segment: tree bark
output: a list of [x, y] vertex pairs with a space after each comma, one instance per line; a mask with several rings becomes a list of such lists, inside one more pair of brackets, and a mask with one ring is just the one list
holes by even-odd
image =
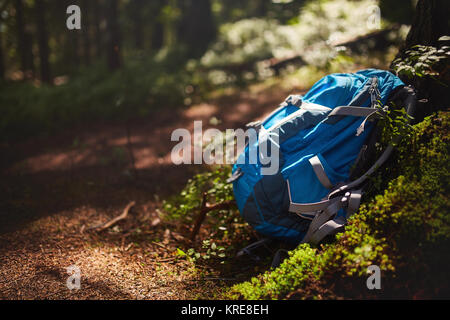
[[143, 49], [143, 18], [142, 13], [144, 1], [142, 0], [134, 0], [132, 3], [132, 14], [134, 22], [134, 27], [133, 25], [134, 33], [134, 43], [136, 48], [140, 50]]
[[20, 58], [21, 69], [24, 75], [24, 78], [28, 78], [32, 77], [32, 73], [34, 72], [34, 68], [32, 48], [31, 38], [30, 34], [26, 30], [25, 25], [23, 0], [15, 0], [16, 21], [17, 35], [17, 47]]
[[27, 69], [27, 63], [25, 55], [25, 33], [24, 28], [23, 9], [23, 5], [22, 0], [16, 0], [15, 3], [16, 19], [17, 35], [18, 51], [20, 55], [21, 59], [21, 67], [23, 72], [25, 73]]
[[108, 65], [111, 70], [115, 70], [121, 67], [122, 63], [121, 54], [121, 39], [118, 21], [118, 0], [109, 0], [106, 4], [107, 20], [107, 32], [108, 36], [107, 47], [107, 53]]
[[450, 22], [449, 18], [450, 12], [450, 4], [448, 0], [419, 0], [417, 4], [414, 20], [405, 42], [405, 47], [410, 47], [417, 44], [436, 46], [439, 38], [444, 35], [450, 35]]
[[[441, 36], [450, 35], [450, 21], [448, 18], [450, 15], [450, 1], [446, 0], [419, 0], [416, 7], [416, 11], [413, 23], [404, 44], [399, 51], [396, 58], [404, 59], [407, 55], [406, 51], [414, 45], [421, 45], [439, 47], [443, 44], [438, 41]], [[405, 83], [413, 86], [417, 92], [417, 97], [422, 101], [415, 117], [417, 122], [421, 121], [424, 117], [440, 109], [449, 103], [450, 99], [450, 91], [448, 89], [450, 74], [448, 66], [441, 71], [437, 82], [436, 79], [428, 77], [413, 77], [412, 79], [405, 77], [401, 77]], [[447, 86], [441, 85], [447, 82]]]
[[91, 26], [89, 18], [90, 7], [89, 5], [90, 1], [88, 0], [83, 0], [81, 9], [82, 13], [82, 25], [81, 27], [83, 43], [83, 54], [84, 64], [86, 65], [90, 65], [91, 61], [91, 51], [90, 30], [90, 26]]
[[101, 25], [103, 20], [104, 22], [104, 16], [101, 9], [102, 5], [100, 1], [101, 0], [93, 0], [92, 3], [94, 16], [97, 18], [93, 20], [94, 33], [94, 37], [96, 44], [95, 46], [96, 50], [96, 56], [97, 58], [101, 58], [103, 54], [104, 50], [103, 49], [103, 39], [101, 35]]
[[46, 27], [46, 19], [45, 15], [46, 9], [45, 0], [36, 0], [35, 4], [36, 4], [37, 25], [38, 35], [39, 56], [40, 60], [40, 77], [43, 82], [50, 84], [51, 82], [51, 78], [49, 58], [49, 54], [48, 35]]
[[0, 22], [0, 80], [3, 80], [5, 77], [5, 66], [4, 61], [3, 44], [3, 39], [1, 29], [1, 20]]
[[263, 0], [259, 0], [258, 2], [257, 0], [255, 11], [255, 16], [259, 17], [263, 17], [267, 15], [268, 11], [268, 7], [271, 3], [267, 1]]
[[212, 12], [211, 4], [211, 0], [201, 0], [191, 1], [193, 0], [184, 2], [183, 18], [178, 29], [179, 39], [186, 47], [188, 51], [188, 55], [191, 57], [196, 58], [200, 57], [206, 50], [211, 41], [216, 37], [216, 27]]
[[162, 0], [158, 0], [153, 10], [154, 10], [155, 14], [155, 20], [152, 27], [151, 44], [151, 49], [156, 51], [161, 49], [163, 45], [164, 41], [164, 26], [161, 20], [161, 11], [164, 6], [164, 1]]

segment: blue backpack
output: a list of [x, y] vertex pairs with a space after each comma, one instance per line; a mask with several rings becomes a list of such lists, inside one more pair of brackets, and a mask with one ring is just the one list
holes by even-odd
[[[400, 79], [391, 73], [383, 70], [368, 69], [353, 73], [328, 75], [317, 82], [304, 96], [291, 95], [273, 112], [263, 122], [252, 122], [249, 126], [257, 131], [257, 140], [249, 141], [233, 167], [231, 179], [238, 208], [243, 218], [259, 233], [267, 237], [283, 240], [293, 244], [306, 243], [317, 243], [327, 236], [342, 230], [349, 216], [358, 210], [362, 194], [362, 187], [367, 177], [386, 161], [394, 147], [389, 146], [375, 163], [361, 176], [354, 178], [354, 168], [359, 167], [361, 162], [367, 162], [365, 153], [372, 138], [377, 118], [386, 111], [387, 103], [400, 97], [409, 114], [412, 114], [415, 107], [415, 95], [413, 90], [405, 85]], [[276, 172], [269, 174], [262, 174], [263, 169], [273, 164], [263, 160], [260, 151], [264, 143], [266, 150], [272, 150], [270, 154], [278, 153]], [[258, 154], [257, 160], [252, 162], [252, 153], [256, 149]]]

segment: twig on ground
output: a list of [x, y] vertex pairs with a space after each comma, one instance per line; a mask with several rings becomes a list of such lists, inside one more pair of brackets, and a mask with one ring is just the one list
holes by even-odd
[[235, 278], [231, 278], [213, 277], [204, 277], [206, 278], [198, 279], [188, 279], [188, 281], [237, 281], [240, 279]]
[[204, 220], [208, 212], [215, 210], [219, 210], [229, 208], [230, 206], [235, 204], [235, 200], [226, 201], [219, 203], [211, 205], [207, 203], [207, 192], [203, 193], [202, 203], [201, 205], [200, 212], [197, 218], [192, 232], [190, 238], [191, 241], [194, 241], [196, 236], [197, 235]]
[[170, 258], [165, 258], [158, 260], [155, 261], [157, 262], [170, 262], [174, 261], [178, 259], [178, 257], [168, 257]]
[[127, 216], [130, 209], [135, 205], [135, 201], [133, 201], [128, 204], [120, 215], [107, 222], [103, 224], [91, 227], [86, 230], [96, 230], [99, 232], [104, 230], [110, 227], [119, 221], [125, 219]]

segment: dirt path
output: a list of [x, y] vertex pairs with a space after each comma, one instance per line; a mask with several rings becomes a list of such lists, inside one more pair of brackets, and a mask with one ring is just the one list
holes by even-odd
[[[137, 180], [134, 174], [125, 124], [96, 124], [73, 129], [51, 137], [33, 139], [2, 150], [2, 177], [0, 184], [0, 299], [180, 299], [210, 296], [228, 282], [205, 280], [204, 274], [185, 260], [177, 258], [174, 253], [179, 245], [187, 243], [184, 235], [188, 228], [161, 221], [157, 210], [164, 198], [180, 190], [193, 173], [202, 169], [198, 166], [190, 165], [176, 166], [171, 163], [170, 152], [174, 144], [170, 140], [171, 132], [176, 128], [192, 129], [194, 120], [202, 120], [211, 127], [212, 117], [220, 120], [219, 129], [238, 128], [272, 110], [289, 93], [277, 87], [256, 87], [245, 91], [222, 96], [184, 110], [165, 110], [147, 118], [134, 120], [129, 125], [134, 166], [137, 170]], [[137, 201], [127, 219], [116, 226], [100, 233], [86, 231], [90, 226], [107, 221], [119, 214], [130, 201]], [[81, 271], [81, 290], [69, 290], [65, 284], [69, 275], [65, 268], [76, 265]], [[215, 270], [205, 270], [206, 274], [213, 275]]]

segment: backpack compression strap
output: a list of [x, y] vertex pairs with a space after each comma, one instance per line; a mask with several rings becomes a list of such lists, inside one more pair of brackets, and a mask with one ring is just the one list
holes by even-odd
[[[362, 190], [354, 190], [354, 191], [346, 193], [344, 197], [340, 198], [340, 208], [344, 208], [346, 211], [346, 217], [342, 216], [336, 217], [332, 220], [326, 220], [326, 222], [322, 224], [320, 223], [329, 215], [325, 215], [323, 219], [321, 216], [324, 213], [319, 213], [319, 215], [316, 215], [318, 221], [313, 227], [312, 225], [314, 221], [311, 223], [310, 228], [304, 238], [302, 243], [310, 242], [311, 243], [318, 243], [324, 238], [328, 235], [336, 234], [340, 230], [342, 229], [347, 222], [347, 219], [354, 213], [358, 210], [360, 203], [362, 194]], [[329, 213], [336, 215], [339, 209], [331, 207], [326, 209], [327, 211], [333, 211]]]
[[[302, 217], [306, 214], [313, 217], [312, 221], [305, 236], [302, 241], [302, 243], [308, 243], [306, 242], [316, 243], [320, 242], [325, 236], [336, 232], [343, 227], [349, 217], [358, 210], [362, 194], [362, 190], [355, 190], [351, 192], [347, 192], [342, 196], [330, 197], [326, 200], [314, 203], [296, 203], [292, 202], [289, 180], [287, 180], [289, 198], [290, 202], [289, 211], [297, 214]], [[331, 220], [338, 212], [342, 208], [346, 210], [347, 213], [345, 217], [341, 216]]]

